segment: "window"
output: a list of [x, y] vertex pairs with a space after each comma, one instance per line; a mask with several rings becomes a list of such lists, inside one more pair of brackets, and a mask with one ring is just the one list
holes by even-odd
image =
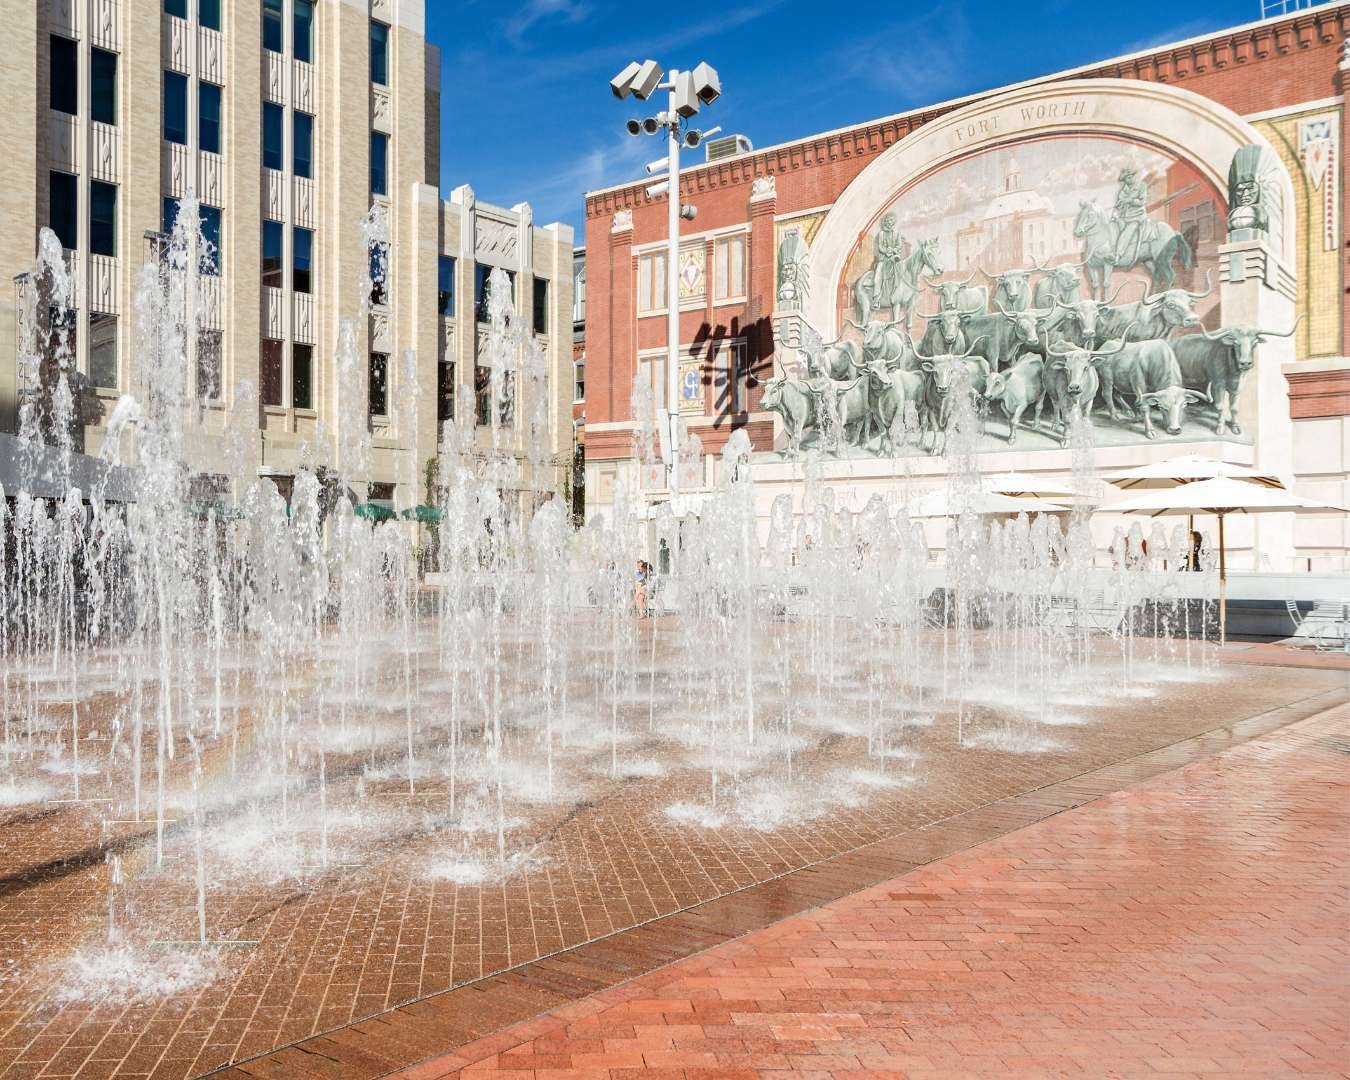
[[579, 402], [584, 401], [585, 391], [585, 359], [584, 357], [574, 360], [574, 402]]
[[481, 366], [476, 366], [474, 370], [475, 410], [475, 423], [479, 426], [491, 426], [491, 369]]
[[373, 20], [370, 25], [370, 81], [380, 85], [388, 85], [388, 48], [389, 26]]
[[292, 8], [293, 16], [293, 37], [292, 46], [294, 58], [308, 63], [312, 62], [313, 50], [313, 21], [314, 9], [313, 0], [293, 0]]
[[89, 227], [89, 250], [92, 255], [116, 256], [117, 185], [91, 180], [89, 187], [90, 218]]
[[638, 312], [643, 313], [664, 310], [666, 303], [666, 252], [655, 252], [639, 257], [638, 272]]
[[264, 49], [278, 53], [284, 52], [283, 37], [283, 0], [263, 0], [262, 23], [262, 36]]
[[388, 301], [387, 283], [389, 268], [389, 250], [387, 242], [376, 242], [370, 246], [370, 275], [371, 283], [370, 304], [375, 305], [385, 305]]
[[201, 229], [204, 242], [203, 248], [199, 254], [199, 266], [201, 274], [215, 276], [223, 271], [222, 226], [222, 213], [221, 209], [203, 204], [200, 208], [201, 218]]
[[312, 156], [314, 116], [295, 110], [292, 115], [293, 125], [292, 154], [292, 171], [296, 177], [312, 178]]
[[90, 100], [92, 121], [112, 125], [117, 124], [117, 54], [95, 47], [90, 49]]
[[118, 371], [116, 347], [117, 333], [117, 316], [104, 313], [91, 312], [89, 318], [89, 379], [94, 386], [104, 388], [116, 388], [118, 384]]
[[371, 353], [369, 365], [369, 410], [371, 416], [384, 417], [388, 415], [388, 355], [380, 353]]
[[[475, 264], [475, 316], [478, 322], [486, 322], [490, 320], [491, 277], [493, 267], [482, 264]], [[507, 270], [506, 274], [510, 291], [514, 296], [514, 288], [515, 272]]]
[[275, 406], [282, 406], [283, 342], [276, 339], [262, 339], [260, 366], [261, 400], [264, 405]]
[[218, 31], [221, 29], [221, 7], [220, 0], [198, 0], [198, 23], [205, 28]]
[[204, 151], [219, 154], [221, 145], [221, 110], [222, 90], [219, 86], [206, 82], [199, 82], [199, 103], [198, 128], [199, 148]]
[[165, 0], [164, 5], [164, 10], [166, 14], [180, 18], [187, 19], [187, 5], [186, 0]]
[[50, 106], [53, 110], [73, 115], [77, 114], [79, 97], [78, 45], [75, 41], [53, 34], [50, 39]]
[[532, 303], [532, 324], [533, 332], [537, 334], [548, 334], [548, 280], [535, 277], [533, 281]]
[[167, 196], [163, 198], [161, 227], [164, 233], [169, 234], [173, 232], [179, 212], [180, 204], [178, 199]]
[[374, 195], [388, 195], [388, 188], [387, 170], [388, 160], [388, 135], [372, 131], [370, 147], [370, 193]]
[[313, 348], [310, 344], [292, 344], [292, 370], [291, 375], [292, 407], [298, 409], [313, 409], [312, 387], [313, 383]]
[[438, 427], [447, 420], [453, 420], [455, 413], [455, 366], [453, 362], [440, 362], [438, 366], [438, 408], [437, 417]]
[[284, 109], [281, 105], [265, 101], [262, 108], [262, 162], [264, 167], [277, 170], [284, 170], [283, 137]]
[[187, 140], [187, 103], [188, 81], [185, 76], [177, 72], [165, 71], [163, 86], [163, 134], [166, 141], [186, 146]]
[[264, 287], [279, 288], [283, 286], [283, 238], [284, 226], [280, 222], [264, 219], [262, 223], [262, 283]]
[[447, 317], [454, 317], [455, 311], [455, 257], [441, 255], [438, 260], [438, 310], [440, 315]]
[[312, 293], [312, 282], [311, 278], [313, 231], [306, 228], [294, 227], [292, 241], [292, 288], [296, 293]]
[[584, 262], [574, 270], [574, 291], [573, 320], [574, 324], [584, 323], [585, 313], [585, 295], [586, 279]]
[[718, 344], [714, 358], [714, 415], [738, 414], [747, 410], [746, 396], [745, 341], [738, 340]]
[[745, 267], [745, 238], [744, 234], [718, 239], [715, 246], [715, 285], [714, 300], [720, 300], [746, 296]]
[[215, 330], [203, 330], [198, 333], [196, 362], [197, 378], [197, 394], [202, 400], [215, 401], [220, 400], [222, 388], [222, 332]]
[[77, 246], [78, 208], [77, 177], [68, 173], [53, 171], [49, 173], [49, 224], [63, 248], [72, 249]]
[[639, 364], [640, 370], [650, 388], [652, 408], [658, 411], [665, 407], [666, 393], [666, 371], [667, 365], [665, 353], [639, 358]]

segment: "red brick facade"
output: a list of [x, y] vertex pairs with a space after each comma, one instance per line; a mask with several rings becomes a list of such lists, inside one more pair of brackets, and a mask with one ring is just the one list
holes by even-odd
[[[928, 121], [1000, 91], [993, 92], [785, 144], [723, 162], [697, 166], [682, 176], [681, 198], [698, 206], [697, 220], [684, 223], [683, 233], [693, 236], [748, 223], [747, 296], [743, 304], [714, 304], [711, 287], [702, 307], [680, 314], [680, 337], [684, 344], [744, 336], [751, 375], [745, 413], [718, 413], [712, 401], [715, 373], [705, 365], [704, 380], [712, 426], [698, 429], [705, 451], [716, 452], [734, 428], [746, 423], [755, 446], [768, 449], [772, 427], [769, 421], [750, 422], [760, 391], [756, 382], [772, 370], [774, 347], [771, 319], [775, 293], [774, 216], [833, 204], [848, 185], [877, 155]], [[1208, 38], [1031, 81], [1042, 84], [1066, 79], [1121, 78], [1173, 84], [1210, 98], [1244, 117], [1342, 95], [1350, 74], [1339, 67], [1343, 43], [1350, 29], [1350, 5], [1327, 5], [1295, 16], [1212, 35]], [[665, 345], [665, 316], [639, 318], [636, 309], [637, 260], [633, 250], [661, 242], [666, 234], [667, 201], [646, 197], [643, 180], [629, 185], [588, 195], [586, 239], [589, 286], [586, 327], [588, 459], [623, 458], [632, 453], [629, 431], [607, 426], [630, 420], [630, 396], [638, 353]], [[1293, 415], [1327, 415], [1328, 402], [1350, 402], [1350, 373], [1341, 371], [1293, 381]], [[1343, 353], [1350, 353], [1350, 246], [1346, 243], [1341, 297]], [[752, 184], [760, 177], [773, 177], [774, 193], [752, 201]], [[1321, 400], [1311, 414], [1297, 400], [1305, 386]], [[1344, 165], [1336, 164], [1342, 175], [1342, 223], [1350, 220]], [[1342, 108], [1341, 156], [1350, 145], [1350, 121]], [[614, 230], [615, 215], [631, 211], [633, 227]], [[707, 265], [712, 266], [712, 240], [708, 240]]]

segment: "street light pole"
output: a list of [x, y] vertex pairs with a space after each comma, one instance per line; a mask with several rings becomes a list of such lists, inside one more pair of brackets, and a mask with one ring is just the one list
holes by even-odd
[[672, 502], [678, 490], [680, 392], [679, 349], [679, 282], [678, 269], [679, 247], [680, 197], [679, 173], [681, 137], [679, 127], [679, 116], [676, 110], [676, 87], [678, 83], [678, 70], [669, 72], [668, 149], [668, 177], [667, 308], [667, 358], [666, 397], [669, 449], [669, 468], [668, 489]]

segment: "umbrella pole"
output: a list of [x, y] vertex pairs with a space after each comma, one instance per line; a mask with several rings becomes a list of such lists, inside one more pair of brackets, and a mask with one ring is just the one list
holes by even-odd
[[1219, 610], [1221, 641], [1221, 646], [1226, 645], [1226, 569], [1224, 528], [1226, 515], [1219, 512], [1218, 517], [1219, 545]]

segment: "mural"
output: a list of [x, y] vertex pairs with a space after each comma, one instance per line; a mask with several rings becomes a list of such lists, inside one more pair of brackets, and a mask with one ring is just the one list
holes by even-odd
[[[1152, 439], [1249, 441], [1254, 389], [1246, 380], [1266, 331], [1222, 325], [1217, 248], [1234, 229], [1265, 229], [1261, 161], [1234, 158], [1234, 176], [1246, 184], [1233, 206], [1194, 167], [1151, 146], [1103, 135], [1048, 136], [985, 150], [930, 173], [881, 208], [848, 259], [837, 297], [839, 340], [801, 342], [794, 371], [780, 369], [767, 384], [761, 407], [779, 414], [786, 444], [776, 453], [789, 458], [810, 447], [839, 458], [940, 452], [952, 370], [968, 375], [985, 422], [982, 450], [1059, 448], [1066, 445], [1073, 411], [1089, 419], [1097, 445], [1122, 445]], [[779, 228], [778, 301], [787, 308], [809, 262], [809, 241], [799, 229]]]

